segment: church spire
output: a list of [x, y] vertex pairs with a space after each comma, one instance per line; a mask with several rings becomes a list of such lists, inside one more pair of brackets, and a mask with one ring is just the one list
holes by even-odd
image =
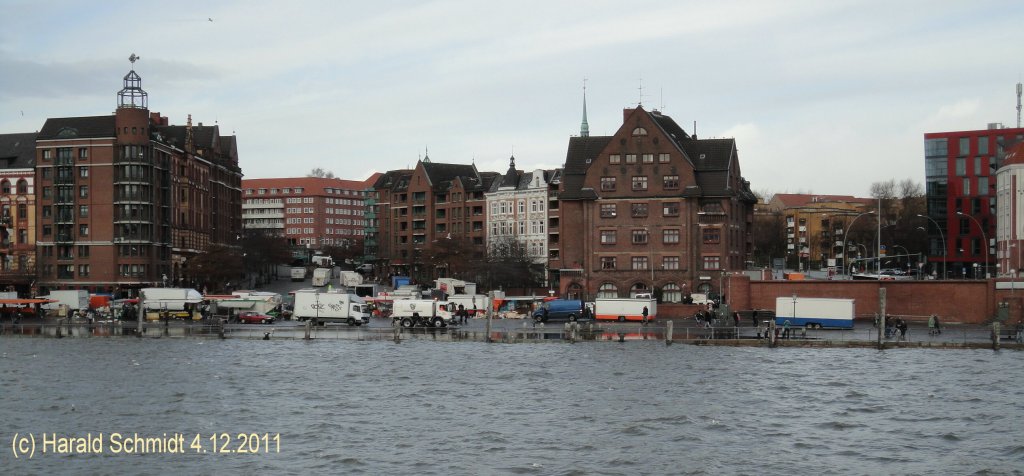
[[586, 80], [584, 77], [583, 84], [583, 114], [580, 132], [580, 137], [589, 137], [589, 126], [587, 120], [586, 97]]

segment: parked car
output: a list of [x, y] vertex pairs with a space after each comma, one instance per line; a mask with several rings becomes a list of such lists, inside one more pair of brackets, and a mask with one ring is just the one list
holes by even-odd
[[274, 317], [269, 315], [251, 311], [246, 311], [239, 314], [238, 319], [240, 323], [253, 324], [270, 324], [274, 322]]

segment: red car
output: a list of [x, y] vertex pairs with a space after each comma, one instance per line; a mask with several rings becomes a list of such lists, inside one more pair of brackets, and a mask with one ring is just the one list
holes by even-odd
[[274, 317], [261, 313], [250, 311], [239, 313], [238, 319], [240, 323], [255, 324], [270, 324], [274, 322]]

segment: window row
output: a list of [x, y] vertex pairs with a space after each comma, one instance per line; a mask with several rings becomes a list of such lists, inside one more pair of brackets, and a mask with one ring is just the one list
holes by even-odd
[[[638, 218], [649, 217], [649, 204], [646, 202], [634, 202], [629, 204], [630, 208], [631, 217]], [[677, 217], [680, 213], [680, 202], [662, 202], [662, 212], [661, 216], [666, 217]], [[600, 218], [614, 218], [618, 216], [618, 203], [602, 203], [600, 206]]]
[[[655, 154], [641, 154], [639, 155], [641, 163], [650, 164], [654, 163]], [[622, 159], [624, 155], [616, 154], [611, 154], [609, 157], [609, 164], [615, 165], [623, 163]], [[671, 155], [667, 153], [660, 153], [657, 155], [658, 163], [669, 163], [671, 160]], [[624, 163], [629, 164], [633, 164], [637, 163], [638, 154], [624, 154], [625, 159]]]
[[[681, 237], [681, 229], [662, 229], [662, 243], [667, 244], [676, 244], [680, 243]], [[647, 244], [649, 241], [649, 233], [647, 229], [633, 229], [630, 233], [632, 244]], [[600, 231], [600, 243], [606, 245], [617, 244], [617, 236], [618, 230], [614, 229], [605, 229]]]
[[[627, 265], [629, 270], [649, 270], [651, 256], [630, 256]], [[661, 256], [661, 270], [679, 270], [681, 261], [680, 256]], [[600, 269], [605, 270], [615, 270], [619, 269], [619, 256], [602, 256], [600, 259]]]
[[[675, 283], [667, 283], [660, 287], [661, 293], [661, 302], [668, 303], [679, 303], [683, 301], [683, 287]], [[597, 298], [620, 298], [619, 294], [618, 287], [612, 283], [603, 283], [599, 286]], [[629, 297], [634, 297], [639, 294], [651, 292], [645, 283], [636, 283], [630, 288]]]

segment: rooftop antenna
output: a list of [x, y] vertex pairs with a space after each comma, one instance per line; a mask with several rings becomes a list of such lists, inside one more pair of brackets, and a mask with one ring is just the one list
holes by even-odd
[[1016, 86], [1017, 100], [1017, 128], [1021, 128], [1021, 114], [1022, 104], [1021, 102], [1022, 90], [1024, 90], [1024, 87], [1021, 82], [1018, 82]]
[[639, 86], [638, 88], [639, 92], [639, 96], [638, 107], [642, 107], [643, 90], [642, 77], [639, 80]]
[[660, 97], [660, 104], [659, 108], [663, 113], [664, 111], [664, 104], [663, 87], [659, 87]]

